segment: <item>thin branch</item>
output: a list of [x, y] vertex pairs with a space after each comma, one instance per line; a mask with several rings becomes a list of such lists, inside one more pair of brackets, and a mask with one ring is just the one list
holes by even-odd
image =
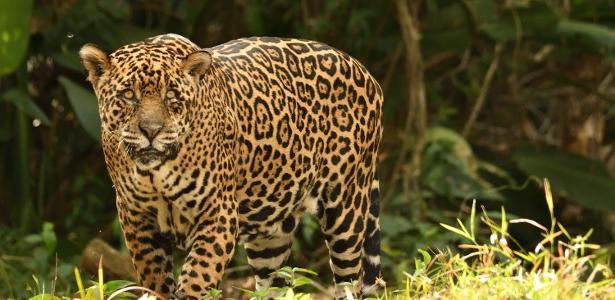
[[[416, 17], [420, 1], [411, 1], [412, 7], [404, 0], [396, 0], [396, 4], [401, 31], [405, 50], [406, 72], [409, 81], [408, 98], [408, 105], [405, 125], [401, 137], [401, 147], [398, 158], [393, 170], [391, 183], [395, 183], [402, 176], [401, 181], [404, 194], [410, 194], [414, 195], [416, 199], [420, 199], [420, 189], [418, 179], [420, 172], [420, 160], [424, 142], [424, 134], [426, 127], [426, 110], [425, 91], [423, 79], [424, 65], [421, 53], [420, 44], [420, 33], [418, 27], [418, 22]], [[406, 162], [409, 153], [411, 156], [410, 164]]]
[[52, 279], [51, 286], [51, 299], [53, 299], [55, 298], [56, 286], [58, 278], [58, 255], [56, 251], [55, 256], [55, 261], [54, 278]]
[[475, 102], [469, 118], [468, 119], [463, 129], [462, 134], [465, 138], [470, 133], [478, 115], [482, 109], [492, 80], [499, 65], [500, 56], [502, 48], [502, 43], [497, 43], [494, 48], [494, 57], [484, 78], [483, 83], [480, 90], [479, 95]]
[[397, 67], [398, 62], [401, 56], [403, 45], [399, 44], [395, 49], [392, 56], [391, 57], [389, 65], [386, 72], [383, 80], [382, 81], [382, 89], [384, 94], [386, 95], [388, 90], [389, 85], [392, 78]]

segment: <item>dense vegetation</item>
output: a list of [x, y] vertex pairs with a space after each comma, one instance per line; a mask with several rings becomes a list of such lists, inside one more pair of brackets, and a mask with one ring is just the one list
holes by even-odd
[[[548, 235], [564, 230], [571, 240], [594, 229], [583, 241], [604, 246], [591, 257], [601, 262], [611, 251], [614, 238], [615, 172], [615, 77], [615, 0], [407, 0], [363, 1], [342, 0], [260, 1], [253, 0], [199, 1], [92, 0], [68, 1], [0, 0], [0, 219], [0, 297], [23, 298], [53, 286], [58, 294], [76, 292], [73, 266], [80, 266], [81, 250], [96, 236], [119, 248], [123, 247], [114, 209], [112, 185], [106, 173], [100, 145], [96, 102], [77, 58], [78, 47], [90, 41], [109, 51], [127, 43], [163, 32], [181, 33], [206, 48], [238, 37], [254, 35], [297, 37], [323, 41], [360, 59], [378, 80], [385, 93], [385, 134], [381, 152], [383, 256], [384, 278], [389, 288], [402, 286], [420, 270], [434, 270], [414, 261], [417, 256], [425, 264], [432, 259], [467, 254], [478, 248], [456, 247], [463, 238], [438, 224], [455, 224], [457, 217], [471, 215], [473, 199], [489, 218], [504, 225], [502, 206], [506, 207], [508, 219], [527, 218], [544, 225], [557, 218], [562, 226], [542, 233], [527, 222], [513, 223], [504, 231], [516, 240], [511, 251], [534, 248]], [[329, 273], [315, 219], [305, 218], [297, 239], [291, 263], [320, 273], [325, 285]], [[550, 178], [555, 195], [552, 211], [544, 201], [542, 177]], [[493, 227], [478, 227], [472, 246], [488, 244]], [[247, 276], [241, 252], [237, 256], [231, 277]], [[591, 275], [581, 266], [574, 280]], [[559, 250], [556, 242], [545, 253]], [[537, 271], [525, 263], [528, 274]], [[427, 281], [412, 280], [427, 287]], [[467, 220], [465, 226], [479, 222]]]

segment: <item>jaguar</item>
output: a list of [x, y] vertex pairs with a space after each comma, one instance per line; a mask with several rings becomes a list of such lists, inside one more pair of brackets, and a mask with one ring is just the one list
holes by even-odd
[[[380, 274], [379, 186], [377, 171], [378, 153], [382, 132], [383, 93], [378, 83], [360, 62], [343, 52], [320, 42], [287, 38], [257, 37], [237, 39], [211, 48], [201, 48], [187, 38], [174, 34], [164, 34], [126, 45], [109, 54], [92, 44], [85, 44], [78, 53], [97, 98], [101, 125], [101, 142], [105, 160], [116, 194], [116, 205], [123, 234], [141, 285], [167, 298], [199, 299], [207, 296], [210, 289], [217, 287], [238, 244], [243, 245], [258, 289], [284, 284], [284, 279], [271, 273], [284, 266], [290, 254], [294, 233], [305, 212], [317, 216], [329, 253], [329, 260], [335, 283], [359, 281], [358, 291], [366, 295], [373, 292]], [[176, 249], [185, 251], [185, 259], [177, 280], [173, 276], [173, 254]], [[343, 291], [337, 284], [336, 297], [343, 298]]]

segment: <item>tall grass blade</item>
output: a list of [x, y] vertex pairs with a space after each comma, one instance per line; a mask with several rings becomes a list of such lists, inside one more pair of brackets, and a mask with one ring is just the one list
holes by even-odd
[[79, 290], [79, 294], [81, 298], [81, 299], [85, 299], [85, 293], [83, 284], [82, 279], [80, 275], [80, 273], [77, 267], [74, 267], [73, 272], [74, 270], [75, 279]]
[[502, 205], [501, 210], [501, 233], [504, 238], [507, 234], [508, 224], [504, 207]]
[[554, 229], [556, 220], [555, 221], [554, 211], [554, 207], [552, 194], [550, 184], [547, 178], [544, 178], [543, 181], [544, 190], [545, 194], [545, 197], [550, 215], [551, 223], [551, 232]]
[[472, 240], [475, 240], [475, 221], [476, 203], [476, 199], [473, 199], [472, 204], [470, 219], [470, 233]]
[[99, 260], [98, 269], [98, 285], [100, 296], [100, 300], [104, 300], [104, 287], [103, 268], [103, 256], [101, 256]]

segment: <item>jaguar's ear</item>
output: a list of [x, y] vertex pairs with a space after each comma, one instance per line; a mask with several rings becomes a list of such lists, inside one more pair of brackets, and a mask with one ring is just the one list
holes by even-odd
[[190, 54], [185, 58], [184, 58], [182, 67], [185, 72], [193, 77], [197, 78], [204, 74], [210, 67], [212, 63], [212, 54], [205, 50], [199, 50]]
[[79, 53], [81, 61], [85, 68], [88, 74], [87, 80], [91, 82], [95, 86], [97, 82], [103, 73], [109, 69], [109, 59], [107, 54], [96, 46], [92, 44], [86, 44], [80, 49]]

